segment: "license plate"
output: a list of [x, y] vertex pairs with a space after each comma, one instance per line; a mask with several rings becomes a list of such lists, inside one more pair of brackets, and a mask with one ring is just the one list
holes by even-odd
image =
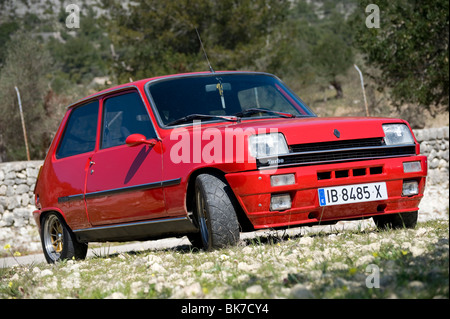
[[376, 183], [359, 184], [322, 188], [318, 189], [319, 201], [320, 206], [326, 206], [346, 204], [382, 200], [388, 199], [386, 184], [385, 182], [380, 182]]

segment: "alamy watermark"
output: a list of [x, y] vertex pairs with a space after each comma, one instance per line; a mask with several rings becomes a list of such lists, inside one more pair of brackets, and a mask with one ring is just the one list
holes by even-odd
[[[209, 127], [202, 129], [201, 121], [194, 121], [193, 129], [189, 129], [184, 127], [174, 129], [170, 135], [170, 141], [176, 141], [170, 151], [170, 157], [173, 163], [177, 164], [182, 163], [256, 163], [255, 157], [250, 155], [248, 137], [254, 135], [277, 134], [278, 128], [256, 128], [250, 127], [244, 128], [226, 128], [223, 130], [213, 127]], [[269, 163], [276, 164], [279, 162]]]
[[367, 28], [380, 28], [380, 10], [378, 5], [374, 4], [368, 4], [370, 5], [366, 6], [365, 11], [366, 13], [370, 13], [366, 18], [365, 23]]
[[370, 264], [365, 268], [366, 273], [369, 273], [367, 277], [366, 278], [365, 283], [367, 288], [380, 288], [380, 270], [378, 266], [374, 264]]
[[76, 28], [80, 28], [80, 8], [78, 5], [74, 4], [68, 4], [65, 9], [66, 13], [70, 13], [69, 14], [66, 19], [65, 23], [67, 28], [72, 29]]

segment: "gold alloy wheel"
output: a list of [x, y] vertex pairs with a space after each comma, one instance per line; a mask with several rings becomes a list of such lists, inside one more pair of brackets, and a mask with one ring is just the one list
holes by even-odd
[[48, 255], [54, 260], [58, 260], [61, 254], [64, 247], [64, 239], [63, 226], [60, 221], [56, 215], [50, 215], [46, 220], [44, 227], [44, 246]]

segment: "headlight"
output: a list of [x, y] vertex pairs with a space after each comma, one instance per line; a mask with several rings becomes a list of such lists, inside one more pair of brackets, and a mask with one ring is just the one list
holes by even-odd
[[252, 156], [256, 158], [270, 156], [274, 156], [289, 153], [288, 147], [284, 135], [280, 133], [271, 133], [269, 134], [265, 134], [253, 135], [249, 137], [249, 151]]
[[385, 135], [385, 141], [386, 145], [393, 145], [410, 144], [414, 144], [414, 140], [410, 130], [407, 125], [403, 124], [385, 124], [382, 125]]

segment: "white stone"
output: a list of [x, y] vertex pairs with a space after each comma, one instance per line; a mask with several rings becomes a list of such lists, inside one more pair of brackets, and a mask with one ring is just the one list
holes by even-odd
[[314, 297], [312, 293], [306, 286], [307, 285], [300, 284], [296, 284], [291, 290], [291, 297], [299, 299], [310, 299]]
[[253, 294], [257, 295], [258, 294], [262, 294], [264, 290], [263, 289], [260, 285], [255, 285], [248, 287], [246, 290], [247, 293], [249, 294]]
[[119, 292], [114, 292], [114, 293], [104, 299], [126, 299], [126, 297], [123, 293]]
[[28, 185], [24, 184], [21, 184], [17, 186], [16, 190], [16, 194], [20, 194], [19, 195], [24, 193], [28, 193], [28, 192], [30, 189]]
[[155, 263], [151, 266], [151, 270], [154, 272], [166, 273], [166, 269], [164, 267], [157, 263]]
[[196, 282], [184, 288], [183, 290], [187, 298], [197, 297], [203, 295], [202, 287], [201, 287], [200, 283]]
[[6, 195], [7, 190], [7, 186], [5, 185], [1, 185], [0, 188], [0, 196], [2, 196]]
[[13, 225], [14, 221], [14, 214], [8, 211], [5, 211], [2, 216], [2, 220], [4, 224], [4, 225], [8, 227]]

